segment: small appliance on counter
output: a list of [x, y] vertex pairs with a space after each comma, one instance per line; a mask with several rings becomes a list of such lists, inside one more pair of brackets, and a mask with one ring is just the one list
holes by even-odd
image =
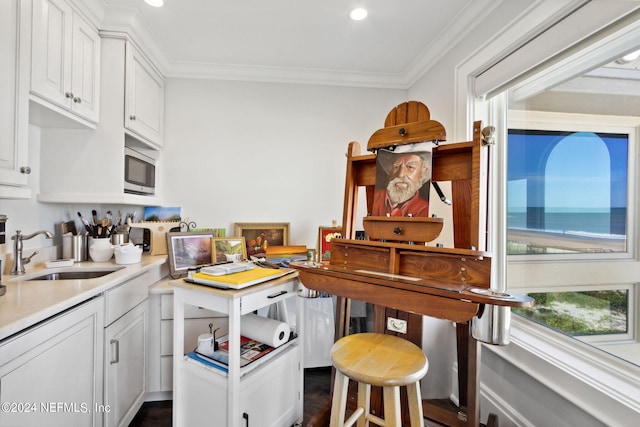
[[2, 244], [6, 243], [6, 226], [7, 216], [3, 214], [0, 214], [0, 244]]

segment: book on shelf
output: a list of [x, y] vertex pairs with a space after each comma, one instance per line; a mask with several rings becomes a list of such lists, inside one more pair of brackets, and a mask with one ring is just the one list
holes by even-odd
[[295, 271], [291, 269], [274, 269], [268, 268], [256, 267], [251, 269], [243, 271], [220, 276], [210, 275], [200, 272], [189, 273], [189, 277], [183, 280], [193, 283], [221, 288], [234, 289], [241, 289], [245, 287], [268, 281], [285, 275]]
[[186, 360], [190, 361], [194, 361], [209, 368], [219, 371], [223, 373], [228, 373], [228, 365], [218, 362], [211, 358], [203, 355], [194, 350], [190, 352], [185, 355]]
[[[243, 336], [240, 337], [241, 341], [240, 358], [240, 367], [243, 368], [252, 363], [261, 359], [265, 356], [270, 354], [274, 355], [280, 352], [290, 344], [297, 337], [294, 333], [288, 342], [276, 348], [267, 345]], [[200, 353], [197, 349], [187, 354], [186, 357], [224, 372], [228, 372], [229, 355], [228, 350], [228, 335], [218, 339], [219, 349], [211, 353]]]
[[[274, 350], [276, 348], [244, 336], [240, 336], [240, 358], [249, 362], [256, 360]], [[219, 341], [219, 349], [228, 353], [229, 346], [228, 335]]]
[[307, 259], [307, 246], [269, 246], [266, 251], [265, 256], [266, 260], [272, 263], [288, 267], [289, 262], [294, 261], [302, 261]]

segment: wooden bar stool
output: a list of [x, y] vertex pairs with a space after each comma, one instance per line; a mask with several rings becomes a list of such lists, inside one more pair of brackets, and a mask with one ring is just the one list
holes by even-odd
[[[338, 340], [333, 346], [331, 352], [332, 362], [336, 369], [330, 423], [330, 427], [348, 427], [358, 421], [357, 427], [369, 426], [370, 421], [385, 427], [401, 427], [400, 387], [406, 385], [411, 427], [423, 427], [423, 412], [419, 381], [427, 373], [428, 363], [426, 356], [419, 347], [407, 340], [395, 336], [375, 333], [361, 333], [346, 336]], [[370, 413], [370, 394], [372, 385], [383, 387], [384, 420]], [[358, 407], [346, 422], [345, 419], [349, 378], [358, 382]]]

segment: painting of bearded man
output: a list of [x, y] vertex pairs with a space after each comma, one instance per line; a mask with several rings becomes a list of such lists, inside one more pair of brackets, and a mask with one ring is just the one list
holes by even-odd
[[405, 145], [397, 147], [393, 151], [385, 149], [378, 150], [376, 172], [376, 190], [374, 194], [372, 216], [402, 216], [425, 217], [429, 216], [429, 196], [431, 177], [432, 153], [432, 142], [426, 142], [417, 144]]

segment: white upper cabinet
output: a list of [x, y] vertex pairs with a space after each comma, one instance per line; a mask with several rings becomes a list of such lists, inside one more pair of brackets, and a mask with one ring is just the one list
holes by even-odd
[[156, 147], [161, 147], [163, 143], [164, 99], [164, 80], [162, 76], [148, 60], [131, 43], [127, 41], [126, 49], [125, 102], [125, 116], [124, 120], [126, 131], [135, 137], [140, 138]]
[[25, 66], [25, 57], [28, 57], [26, 47], [28, 43], [20, 43], [29, 29], [24, 27], [25, 22], [20, 16], [28, 13], [25, 3], [18, 0], [2, 0], [0, 4], [0, 198], [31, 198], [27, 177], [30, 170], [28, 163], [28, 60]]
[[31, 90], [34, 101], [62, 114], [89, 126], [99, 121], [100, 57], [100, 38], [97, 30], [86, 21], [64, 0], [33, 0]]

